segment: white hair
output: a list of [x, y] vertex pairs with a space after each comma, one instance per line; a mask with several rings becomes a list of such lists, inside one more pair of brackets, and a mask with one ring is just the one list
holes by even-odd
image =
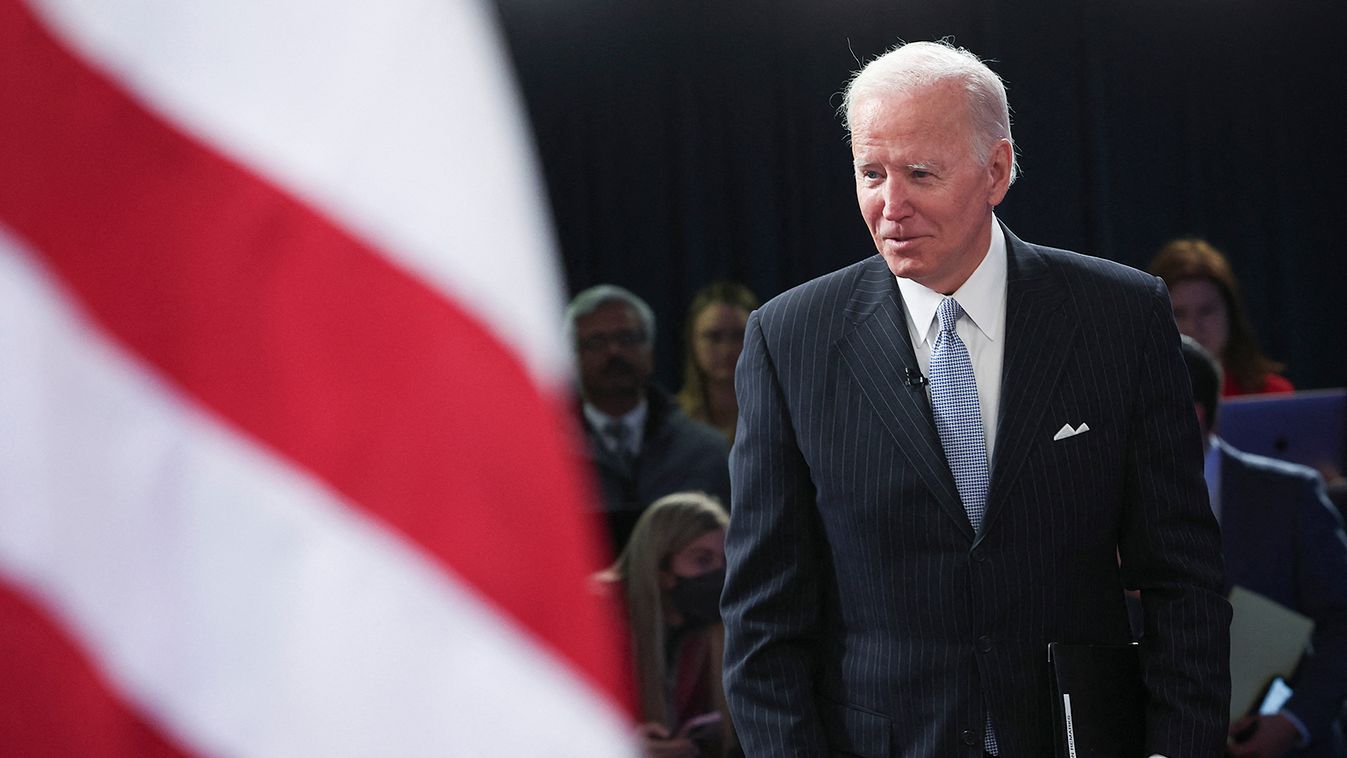
[[577, 294], [567, 307], [564, 319], [564, 333], [568, 345], [575, 350], [576, 323], [578, 319], [593, 313], [601, 306], [609, 302], [623, 302], [634, 310], [641, 322], [647, 344], [653, 344], [655, 333], [655, 317], [652, 309], [644, 300], [627, 289], [611, 284], [599, 284]]
[[902, 43], [871, 61], [853, 76], [843, 93], [843, 102], [839, 111], [849, 135], [854, 106], [863, 98], [877, 94], [897, 94], [950, 82], [958, 83], [966, 94], [974, 135], [973, 149], [981, 163], [986, 164], [996, 143], [1003, 139], [1010, 143], [1012, 160], [1010, 178], [1012, 184], [1018, 176], [1019, 168], [1010, 126], [1009, 110], [1005, 86], [1001, 78], [974, 54], [947, 41], [925, 41]]

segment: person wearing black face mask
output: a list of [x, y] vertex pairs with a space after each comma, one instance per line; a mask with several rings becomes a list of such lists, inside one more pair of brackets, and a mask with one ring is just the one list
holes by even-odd
[[[694, 628], [720, 621], [719, 601], [725, 578], [725, 571], [722, 558], [721, 567], [691, 576], [674, 575], [674, 584], [669, 592], [673, 608], [681, 614], [684, 620], [684, 628]], [[709, 542], [714, 542], [723, 557], [723, 536], [713, 532], [703, 536]]]
[[720, 622], [719, 598], [725, 574], [724, 536], [728, 515], [716, 499], [703, 493], [683, 492], [660, 498], [643, 513], [617, 563], [597, 577], [624, 600], [631, 633], [631, 648], [639, 698], [640, 734], [648, 755], [662, 758], [740, 755], [725, 705], [721, 681], [721, 661], [723, 657], [723, 627]]

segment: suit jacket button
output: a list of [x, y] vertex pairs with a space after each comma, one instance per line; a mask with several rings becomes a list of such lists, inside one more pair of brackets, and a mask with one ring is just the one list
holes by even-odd
[[984, 653], [992, 652], [993, 646], [991, 638], [987, 635], [983, 635], [978, 638], [977, 642], [978, 650]]
[[976, 746], [979, 742], [978, 736], [973, 730], [963, 730], [960, 736], [963, 743], [968, 746]]
[[975, 550], [972, 554], [974, 561], [978, 563], [985, 563], [988, 559], [985, 550]]

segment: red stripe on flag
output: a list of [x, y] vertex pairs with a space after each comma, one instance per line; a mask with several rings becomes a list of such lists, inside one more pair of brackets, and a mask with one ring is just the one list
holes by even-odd
[[0, 705], [0, 755], [36, 758], [43, 756], [139, 756], [147, 758], [187, 755], [125, 703], [100, 677], [81, 649], [40, 608], [0, 580]]
[[[261, 178], [150, 113], [117, 85], [65, 49], [18, 0], [0, 0], [0, 217], [30, 243], [100, 325], [205, 406], [320, 478], [438, 558], [574, 663], [611, 695], [629, 693], [617, 658], [616, 614], [585, 591], [586, 576], [599, 564], [599, 539], [582, 507], [587, 490], [566, 444], [565, 407], [533, 385], [519, 359], [468, 313], [391, 264], [370, 246]], [[455, 255], [491, 255], [489, 250], [455, 251]]]

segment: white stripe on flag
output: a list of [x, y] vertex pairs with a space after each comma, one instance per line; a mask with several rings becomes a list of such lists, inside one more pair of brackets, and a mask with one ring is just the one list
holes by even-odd
[[185, 744], [208, 754], [312, 756], [433, 755], [632, 756], [622, 720], [608, 703], [437, 566], [347, 505], [333, 491], [248, 442], [189, 403], [82, 319], [15, 238], [0, 226], [0, 484], [0, 572], [39, 600], [82, 643], [124, 695]]
[[561, 282], [542, 196], [542, 167], [531, 149], [506, 59], [481, 2], [471, 0], [383, 0], [357, 3], [320, 0], [98, 0], [32, 0], [33, 7], [89, 61], [114, 75], [150, 107], [318, 209], [473, 311], [517, 351], [536, 376], [558, 390], [571, 371], [568, 350], [559, 342]]

